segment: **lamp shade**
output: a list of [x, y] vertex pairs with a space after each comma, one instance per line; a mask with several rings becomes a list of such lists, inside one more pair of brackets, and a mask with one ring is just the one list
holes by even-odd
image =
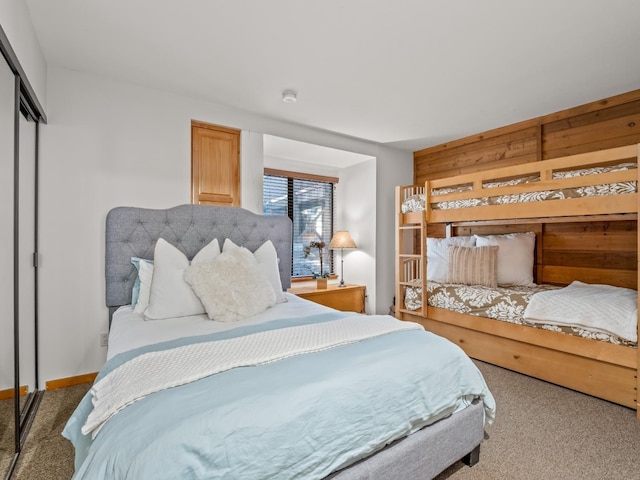
[[353, 249], [357, 248], [357, 246], [351, 237], [348, 231], [336, 231], [333, 236], [330, 243], [329, 248], [332, 249]]

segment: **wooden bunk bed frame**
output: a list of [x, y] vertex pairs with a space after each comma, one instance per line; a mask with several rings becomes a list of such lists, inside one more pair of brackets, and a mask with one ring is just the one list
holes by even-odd
[[[635, 169], [558, 179], [553, 179], [553, 172], [626, 162], [638, 163], [640, 144], [467, 174], [449, 178], [427, 181], [424, 186], [396, 187], [396, 318], [421, 323], [428, 330], [445, 337], [457, 344], [471, 357], [635, 409], [640, 420], [640, 411], [637, 392], [640, 385], [638, 371], [640, 363], [638, 348], [614, 344], [456, 312], [428, 306], [426, 299], [426, 236], [435, 237], [532, 231], [536, 232], [536, 249], [534, 275], [536, 283], [567, 285], [575, 280], [591, 283], [601, 283], [635, 289], [639, 286], [637, 217], [640, 197], [638, 193], [549, 200], [526, 203], [493, 205], [438, 210], [430, 207], [436, 202], [459, 200], [633, 181], [638, 183], [639, 169]], [[506, 187], [482, 188], [485, 182], [529, 175], [539, 176], [539, 181]], [[422, 287], [423, 297], [421, 310], [408, 310], [403, 300], [406, 287]], [[416, 194], [425, 194], [425, 211], [401, 213], [402, 201]], [[434, 196], [431, 190], [471, 184], [469, 191]]]

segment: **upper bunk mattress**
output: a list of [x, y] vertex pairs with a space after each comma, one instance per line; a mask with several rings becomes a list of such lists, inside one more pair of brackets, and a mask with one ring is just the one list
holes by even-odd
[[[635, 181], [620, 182], [554, 190], [548, 190], [515, 194], [492, 196], [484, 196], [480, 198], [436, 202], [430, 205], [433, 210], [453, 209], [480, 206], [525, 203], [549, 200], [614, 195], [634, 193], [638, 190]], [[607, 167], [598, 167], [558, 172], [553, 172], [553, 179], [559, 179], [629, 170], [638, 168], [636, 163], [623, 163]], [[417, 194], [409, 197], [402, 203], [402, 213], [425, 211], [425, 194]], [[539, 181], [539, 176], [532, 175], [504, 181], [483, 183], [483, 189], [512, 186]], [[457, 187], [437, 189], [432, 190], [431, 195], [441, 195], [469, 191], [473, 188], [470, 184]]]

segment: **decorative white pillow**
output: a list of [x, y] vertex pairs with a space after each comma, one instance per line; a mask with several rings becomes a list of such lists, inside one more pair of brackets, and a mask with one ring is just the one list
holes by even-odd
[[248, 249], [241, 247], [228, 249], [209, 262], [193, 264], [185, 269], [184, 278], [203, 304], [210, 319], [224, 322], [235, 321], [260, 313], [275, 304], [275, 297], [272, 287], [253, 254]]
[[497, 267], [497, 281], [498, 285], [507, 285], [530, 286], [536, 285], [533, 281], [533, 270], [536, 233], [530, 232], [525, 233], [514, 233], [499, 235], [491, 235], [483, 236], [475, 235], [476, 239], [476, 246], [487, 246], [496, 245], [500, 248], [498, 250]]
[[[185, 268], [191, 264], [185, 254], [165, 240], [161, 238], [156, 243], [154, 254], [154, 270], [151, 285], [149, 304], [144, 313], [146, 320], [155, 320], [201, 314], [205, 313], [204, 307], [189, 285], [185, 281], [183, 277]], [[214, 239], [195, 255], [191, 263], [195, 264], [209, 262], [220, 254], [218, 239]]]
[[137, 301], [134, 306], [134, 312], [137, 313], [143, 314], [149, 303], [154, 267], [152, 261], [146, 260], [140, 260], [138, 267], [139, 291]]
[[[253, 254], [273, 289], [276, 303], [282, 303], [286, 302], [284, 295], [279, 272], [277, 252], [272, 242], [267, 239]], [[241, 247], [237, 246], [234, 242], [227, 238], [223, 245], [222, 253]]]
[[475, 246], [475, 238], [472, 236], [456, 236], [458, 237], [438, 238], [427, 237], [427, 280], [442, 283], [446, 283], [448, 274], [449, 258], [448, 247], [451, 246], [471, 247]]

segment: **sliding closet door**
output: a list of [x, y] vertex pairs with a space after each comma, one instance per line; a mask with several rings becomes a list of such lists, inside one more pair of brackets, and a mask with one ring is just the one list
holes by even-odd
[[37, 387], [36, 383], [35, 312], [35, 269], [33, 263], [34, 242], [35, 234], [35, 194], [36, 186], [35, 182], [36, 160], [36, 124], [21, 114], [19, 124], [19, 154], [20, 158], [19, 177], [19, 245], [18, 258], [19, 280], [19, 367], [19, 383], [24, 392], [33, 392]]
[[14, 75], [2, 56], [0, 56], [0, 478], [4, 474], [13, 459], [15, 451], [14, 424], [14, 352], [13, 284], [14, 269], [13, 264], [13, 229], [14, 129], [15, 79]]

